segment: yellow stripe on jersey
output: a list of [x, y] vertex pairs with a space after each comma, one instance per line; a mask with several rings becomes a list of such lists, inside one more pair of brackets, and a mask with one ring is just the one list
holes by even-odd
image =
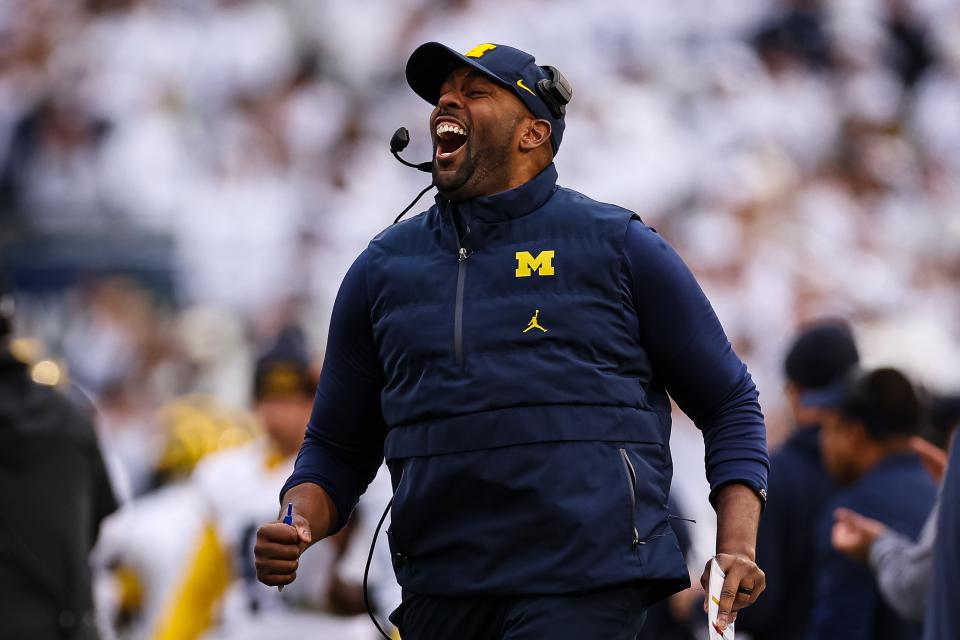
[[160, 618], [161, 622], [154, 636], [154, 640], [192, 640], [198, 637], [212, 625], [215, 607], [230, 583], [230, 559], [227, 551], [218, 539], [215, 529], [210, 523], [204, 527], [196, 554], [181, 586], [174, 596], [168, 610]]
[[130, 567], [126, 565], [119, 565], [114, 572], [114, 579], [116, 579], [119, 604], [120, 609], [124, 614], [134, 615], [138, 614], [142, 609], [144, 598], [144, 593], [143, 584], [138, 574]]

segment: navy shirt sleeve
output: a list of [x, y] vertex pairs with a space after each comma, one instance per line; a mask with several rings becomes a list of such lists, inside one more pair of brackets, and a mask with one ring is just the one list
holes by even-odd
[[317, 484], [327, 492], [337, 509], [336, 531], [344, 526], [359, 498], [373, 479], [383, 459], [383, 444], [386, 432], [380, 401], [385, 380], [374, 343], [366, 282], [367, 251], [363, 251], [345, 275], [333, 307], [326, 351], [312, 413], [294, 471], [281, 490], [280, 497], [293, 486], [307, 482]]
[[679, 256], [661, 236], [638, 220], [629, 223], [625, 245], [625, 267], [629, 278], [632, 304], [637, 317], [639, 337], [651, 360], [656, 383], [661, 384], [684, 412], [693, 420], [704, 435], [706, 472], [711, 488], [710, 498], [712, 503], [719, 488], [731, 482], [744, 483], [765, 497], [769, 465], [765, 426], [758, 399], [758, 393], [746, 366], [734, 352], [713, 309], [691, 272]]
[[868, 567], [849, 558], [832, 547], [831, 536], [835, 508], [843, 506], [862, 513], [867, 511], [866, 505], [851, 497], [841, 496], [825, 508], [817, 525], [818, 547], [818, 560], [816, 566], [811, 568], [816, 573], [816, 591], [811, 620], [806, 637], [810, 640], [867, 640], [874, 637], [872, 628], [876, 610], [878, 594], [874, 578]]
[[[756, 635], [780, 625], [783, 612], [794, 608], [788, 600], [792, 597], [798, 597], [797, 593], [803, 581], [799, 580], [794, 584], [788, 584], [792, 574], [789, 568], [790, 554], [797, 554], [801, 531], [792, 530], [790, 526], [792, 518], [790, 510], [794, 508], [790, 501], [774, 500], [765, 510], [759, 524], [756, 545], [756, 561], [766, 575], [766, 587], [761, 597], [749, 607], [740, 611], [737, 621], [737, 629]], [[769, 478], [769, 489], [775, 496], [794, 496], [798, 494], [792, 490], [791, 478], [786, 477], [775, 454], [771, 464], [771, 472]], [[775, 637], [768, 633], [766, 637]]]

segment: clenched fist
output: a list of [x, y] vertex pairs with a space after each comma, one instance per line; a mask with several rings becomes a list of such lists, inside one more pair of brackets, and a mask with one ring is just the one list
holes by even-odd
[[265, 524], [258, 529], [254, 550], [256, 571], [259, 581], [268, 586], [281, 586], [289, 584], [295, 580], [300, 556], [312, 542], [312, 537], [309, 521], [295, 513], [292, 525], [285, 524], [280, 521]]
[[[765, 574], [756, 564], [751, 557], [741, 554], [718, 553], [715, 558], [725, 576], [719, 600], [718, 631], [722, 634], [729, 625], [735, 622], [738, 611], [754, 603], [765, 588]], [[709, 593], [709, 585], [711, 561], [708, 561], [700, 581], [705, 593]], [[708, 601], [704, 599], [704, 612], [708, 611]]]

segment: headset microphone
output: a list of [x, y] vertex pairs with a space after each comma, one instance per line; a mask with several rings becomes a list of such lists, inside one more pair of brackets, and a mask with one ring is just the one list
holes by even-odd
[[432, 172], [432, 162], [425, 162], [417, 164], [411, 163], [403, 159], [399, 156], [399, 152], [403, 151], [408, 145], [410, 141], [410, 136], [408, 131], [405, 127], [401, 127], [396, 130], [391, 139], [390, 144], [390, 148], [391, 152], [398, 161], [406, 166], [428, 173]]
[[[399, 156], [399, 152], [404, 150], [408, 146], [410, 139], [408, 130], [404, 127], [401, 127], [396, 130], [391, 139], [390, 144], [390, 151], [397, 160], [404, 165], [425, 172], [432, 173], [432, 162], [425, 162], [417, 164], [411, 163], [403, 159]], [[433, 180], [431, 183], [419, 193], [416, 197], [395, 219], [394, 224], [398, 223], [403, 216], [414, 206], [425, 193], [435, 186]]]

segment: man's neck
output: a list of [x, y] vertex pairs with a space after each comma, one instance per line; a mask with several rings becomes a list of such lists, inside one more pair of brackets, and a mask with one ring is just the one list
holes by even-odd
[[549, 165], [541, 165], [528, 162], [524, 162], [518, 167], [510, 172], [506, 187], [498, 192], [508, 191], [518, 187], [532, 180], [544, 170]]

